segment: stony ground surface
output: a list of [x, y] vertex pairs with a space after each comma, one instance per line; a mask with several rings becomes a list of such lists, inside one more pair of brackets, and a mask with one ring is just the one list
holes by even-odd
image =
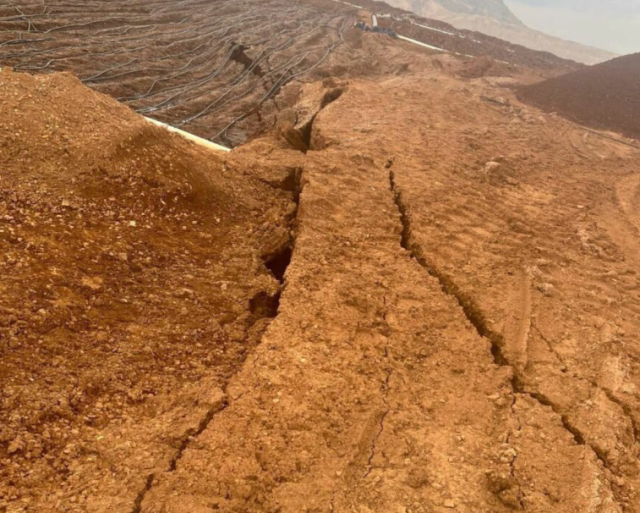
[[220, 404], [227, 378], [235, 372], [275, 311], [280, 284], [263, 265], [288, 246], [290, 221], [294, 205], [291, 193], [279, 191], [245, 175], [225, 171], [222, 160], [158, 129], [107, 97], [94, 94], [69, 75], [38, 76], [0, 72], [0, 169], [0, 237], [2, 278], [0, 308], [0, 511], [55, 511], [76, 510], [129, 511], [152, 473], [169, 468], [187, 439]]
[[340, 78], [341, 61], [331, 60], [324, 80], [285, 86], [275, 129], [224, 156], [210, 155], [149, 125], [108, 98], [91, 92], [69, 76], [38, 77], [2, 72], [0, 93], [3, 232], [2, 363], [0, 510], [23, 512], [213, 513], [218, 512], [545, 512], [640, 513], [638, 329], [640, 301], [637, 276], [640, 217], [639, 149], [519, 103], [505, 84], [532, 80], [530, 71], [420, 51], [381, 35], [352, 33], [345, 34], [353, 72]]

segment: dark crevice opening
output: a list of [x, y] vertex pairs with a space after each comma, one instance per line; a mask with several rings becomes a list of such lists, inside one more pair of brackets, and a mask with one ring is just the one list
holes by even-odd
[[231, 53], [230, 59], [244, 66], [245, 70], [249, 70], [253, 74], [259, 77], [263, 77], [264, 73], [261, 68], [259, 64], [255, 63], [254, 59], [248, 56], [245, 51], [249, 48], [248, 46], [231, 42], [231, 45], [233, 49]]
[[[177, 451], [169, 463], [168, 469], [161, 473], [173, 472], [176, 470], [178, 462], [182, 457], [192, 440], [204, 432], [213, 419], [216, 414], [221, 412], [229, 405], [225, 398], [211, 407], [200, 421], [197, 427], [188, 430], [182, 437]], [[142, 505], [147, 493], [152, 489], [156, 479], [156, 472], [148, 476], [143, 490], [139, 493], [134, 502], [134, 507], [131, 513], [141, 513], [142, 509]]]
[[303, 126], [300, 130], [300, 134], [308, 152], [309, 148], [310, 150], [313, 127], [317, 114], [317, 112], [310, 120], [310, 121]]
[[131, 513], [141, 513], [142, 503], [147, 493], [151, 488], [153, 484], [155, 478], [155, 474], [150, 474], [147, 478], [145, 486], [143, 490], [139, 493], [134, 502], [134, 507]]
[[[292, 258], [295, 239], [292, 231], [297, 221], [297, 215], [301, 192], [301, 169], [295, 168], [290, 173], [281, 189], [285, 189], [292, 194], [292, 198], [295, 203], [295, 208], [288, 220], [288, 227], [291, 234], [287, 243], [281, 250], [264, 258], [265, 268], [269, 270], [279, 282], [280, 286], [275, 294], [270, 294], [265, 291], [261, 291], [250, 300], [249, 307], [252, 318], [250, 322], [254, 326], [263, 319], [268, 319], [269, 324], [277, 316], [280, 303], [280, 299], [284, 285], [284, 276]], [[213, 405], [206, 413], [195, 428], [190, 429], [181, 439], [177, 450], [170, 462], [168, 468], [160, 474], [174, 472], [184, 453], [192, 441], [205, 431], [217, 414], [225, 410], [229, 405], [226, 395], [227, 391], [225, 386], [225, 399]], [[157, 473], [148, 475], [144, 487], [135, 498], [132, 513], [141, 513], [144, 500], [146, 496], [152, 489], [156, 481]], [[266, 329], [263, 325], [262, 330]]]
[[204, 432], [204, 431], [213, 419], [216, 414], [224, 410], [228, 405], [228, 401], [225, 399], [220, 402], [212, 406], [207, 412], [204, 418], [200, 422], [198, 426], [194, 429], [189, 430], [186, 435], [182, 439], [177, 453], [170, 463], [169, 467], [169, 471], [172, 472], [176, 470], [178, 462], [191, 441], [196, 437]]
[[319, 109], [307, 123], [302, 127], [299, 130], [301, 137], [306, 146], [307, 150], [313, 149], [311, 146], [314, 122], [319, 113], [330, 104], [337, 100], [344, 94], [345, 90], [342, 88], [335, 88], [326, 92], [321, 100]]
[[502, 366], [508, 366], [509, 362], [503, 353], [504, 341], [503, 337], [489, 328], [486, 318], [474, 301], [466, 294], [452, 281], [428, 262], [419, 246], [411, 241], [411, 225], [406, 206], [402, 200], [401, 195], [396, 184], [394, 172], [390, 170], [389, 178], [391, 191], [394, 195], [394, 200], [400, 214], [402, 227], [401, 238], [401, 246], [410, 253], [411, 257], [419, 263], [429, 274], [437, 279], [443, 292], [450, 296], [454, 297], [469, 321], [480, 336], [487, 339], [491, 342], [491, 350], [495, 363]]
[[291, 261], [293, 251], [291, 245], [287, 245], [284, 249], [269, 259], [265, 261], [265, 265], [267, 268], [280, 283], [280, 284], [284, 284], [284, 275]]
[[279, 289], [277, 293], [270, 295], [264, 291], [259, 293], [250, 300], [250, 311], [253, 317], [256, 321], [260, 319], [269, 318], [275, 318], [278, 312], [281, 293], [281, 289]]
[[297, 227], [297, 217], [302, 187], [301, 183], [302, 169], [298, 168], [292, 168], [286, 180], [278, 188], [291, 193], [295, 206], [287, 222], [289, 237], [285, 244], [278, 250], [262, 257], [266, 270], [278, 281], [279, 285], [277, 293], [273, 295], [263, 292], [258, 293], [250, 302], [250, 309], [254, 318], [275, 318], [278, 314], [282, 292], [286, 284], [285, 276], [293, 257]]

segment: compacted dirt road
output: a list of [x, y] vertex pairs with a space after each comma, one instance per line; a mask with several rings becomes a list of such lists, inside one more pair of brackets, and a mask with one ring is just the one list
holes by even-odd
[[[2, 462], [0, 508], [8, 512], [179, 513], [249, 512], [468, 513], [521, 511], [611, 513], [640, 512], [638, 339], [639, 150], [523, 105], [502, 84], [531, 79], [529, 71], [480, 66], [449, 56], [431, 54], [376, 34], [350, 34], [355, 60], [394, 64], [360, 76], [286, 85], [275, 129], [226, 155], [211, 155], [148, 124], [112, 100], [87, 90], [69, 76], [35, 77], [3, 71], [0, 104], [3, 114], [3, 208], [6, 281], [2, 306]], [[93, 105], [93, 116], [50, 106], [69, 105], [68, 92]]]

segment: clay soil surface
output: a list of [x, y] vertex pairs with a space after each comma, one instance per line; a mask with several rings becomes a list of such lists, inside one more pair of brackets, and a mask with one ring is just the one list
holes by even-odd
[[0, 73], [0, 169], [0, 235], [2, 279], [0, 305], [0, 482], [0, 509], [39, 511], [91, 510], [130, 511], [152, 473], [169, 469], [186, 440], [223, 401], [226, 378], [235, 372], [275, 311], [280, 284], [264, 264], [289, 245], [289, 221], [295, 206], [291, 195], [249, 177], [225, 171], [223, 161], [152, 125], [107, 97], [96, 95], [69, 75], [34, 76], [5, 72]]
[[9, 513], [243, 513], [486, 513], [640, 513], [640, 282], [640, 150], [519, 102], [508, 85], [528, 82], [541, 70], [427, 51], [397, 40], [348, 28], [320, 75], [285, 83], [270, 108], [274, 126], [228, 154], [208, 153], [152, 125], [111, 98], [90, 90], [69, 74], [0, 73], [0, 242], [2, 246], [0, 312], [0, 510]]

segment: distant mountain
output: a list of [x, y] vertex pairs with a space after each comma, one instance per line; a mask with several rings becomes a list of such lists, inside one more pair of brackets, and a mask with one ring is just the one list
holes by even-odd
[[550, 52], [564, 58], [587, 64], [596, 64], [617, 57], [614, 53], [558, 38], [530, 28], [523, 24], [502, 0], [385, 0], [390, 5], [410, 11], [418, 15], [444, 21], [458, 28], [477, 31], [537, 50]]
[[[456, 13], [488, 17], [505, 23], [516, 24], [521, 24], [520, 20], [516, 17], [512, 11], [506, 6], [502, 0], [436, 0], [443, 8], [453, 13]], [[425, 2], [419, 0], [411, 3], [415, 4], [420, 4]]]

